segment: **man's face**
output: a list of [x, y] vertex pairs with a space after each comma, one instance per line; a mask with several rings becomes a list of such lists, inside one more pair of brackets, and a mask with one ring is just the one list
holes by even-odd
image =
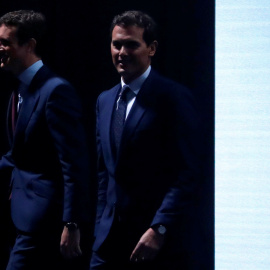
[[151, 57], [155, 54], [156, 48], [156, 43], [153, 43], [148, 46], [143, 39], [143, 35], [144, 29], [136, 26], [120, 27], [122, 26], [115, 26], [112, 32], [111, 50], [112, 58], [113, 63], [118, 72], [122, 77], [125, 83], [129, 83], [138, 77], [146, 71], [151, 62]]
[[0, 67], [6, 70], [8, 70], [12, 72], [17, 75], [18, 74], [24, 69], [24, 59], [26, 54], [27, 48], [25, 45], [20, 46], [16, 37], [16, 27], [11, 26], [7, 26], [3, 24], [0, 27]]

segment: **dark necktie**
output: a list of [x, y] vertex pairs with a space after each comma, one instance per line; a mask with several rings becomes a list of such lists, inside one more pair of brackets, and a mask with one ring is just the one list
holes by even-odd
[[11, 111], [12, 129], [14, 135], [17, 120], [18, 112], [17, 113], [18, 99], [18, 92], [16, 89], [14, 92], [13, 90], [12, 97], [12, 102]]
[[113, 116], [112, 130], [113, 134], [113, 139], [116, 152], [117, 154], [119, 147], [120, 143], [124, 125], [126, 115], [127, 101], [127, 94], [130, 90], [130, 88], [126, 87], [127, 88], [122, 88], [118, 97], [116, 105]]
[[22, 103], [23, 99], [20, 93], [21, 91], [25, 89], [26, 86], [25, 85], [21, 83], [18, 88], [19, 89], [14, 90], [12, 94], [12, 105], [11, 110], [12, 128], [13, 134], [14, 134], [16, 126], [18, 116]]

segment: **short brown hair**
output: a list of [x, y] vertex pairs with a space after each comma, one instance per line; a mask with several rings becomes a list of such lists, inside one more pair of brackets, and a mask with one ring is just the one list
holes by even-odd
[[157, 39], [157, 26], [155, 21], [147, 14], [141, 11], [131, 10], [130, 11], [126, 11], [121, 14], [115, 16], [111, 24], [110, 31], [111, 36], [112, 36], [112, 32], [114, 28], [116, 25], [125, 27], [129, 26], [133, 26], [133, 25], [144, 29], [143, 38], [146, 43], [148, 46], [154, 41]]
[[13, 26], [17, 28], [16, 36], [18, 40], [18, 45], [22, 45], [28, 41], [32, 38], [36, 40], [36, 47], [35, 52], [38, 56], [42, 56], [44, 41], [46, 34], [46, 20], [44, 15], [38, 12], [31, 10], [18, 10], [7, 13], [0, 18], [0, 25]]

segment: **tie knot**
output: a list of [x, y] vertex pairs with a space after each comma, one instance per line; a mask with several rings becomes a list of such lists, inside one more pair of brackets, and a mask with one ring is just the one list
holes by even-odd
[[130, 92], [132, 92], [130, 88], [128, 87], [123, 87], [120, 92], [119, 95], [119, 99], [121, 99], [125, 101], [127, 100], [127, 97]]
[[116, 104], [116, 108], [118, 111], [119, 105], [120, 103], [124, 103], [126, 104], [130, 98], [130, 94], [133, 93], [129, 87], [125, 87], [125, 85], [121, 90], [118, 96], [118, 98]]

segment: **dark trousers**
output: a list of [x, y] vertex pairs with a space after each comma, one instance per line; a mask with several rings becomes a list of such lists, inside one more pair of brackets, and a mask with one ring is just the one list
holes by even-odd
[[89, 270], [111, 270], [115, 269], [120, 270], [179, 270], [181, 269], [186, 270], [191, 268], [179, 267], [179, 265], [183, 266], [185, 259], [180, 257], [179, 254], [166, 253], [166, 249], [161, 250], [155, 260], [150, 262], [149, 261], [139, 262], [131, 262], [130, 257], [132, 252], [139, 240], [142, 235], [134, 235], [127, 225], [123, 226], [115, 219], [109, 235], [107, 238], [98, 250], [92, 253]]
[[120, 270], [181, 270], [179, 269], [186, 270], [204, 269], [202, 268], [196, 268], [190, 267], [184, 263], [186, 259], [183, 257], [171, 257], [168, 261], [168, 258], [164, 259], [162, 255], [158, 256], [154, 261], [148, 262], [131, 262], [126, 257], [122, 257], [120, 253], [118, 254], [120, 251], [116, 245], [107, 256], [104, 256], [98, 252], [93, 252], [92, 255], [89, 270], [111, 270], [115, 269]]
[[60, 253], [60, 239], [61, 233], [57, 238], [55, 234], [48, 234], [44, 233], [36, 234], [26, 234], [22, 232], [18, 232], [16, 238], [15, 243], [10, 254], [7, 270], [33, 270], [58, 269], [62, 269], [61, 262], [62, 261]]
[[98, 250], [94, 251], [91, 258], [89, 270], [111, 270], [115, 269], [120, 270], [208, 270], [210, 269], [204, 259], [205, 250], [199, 230], [196, 222], [187, 223], [186, 227], [181, 227], [183, 233], [178, 235], [172, 234], [167, 234], [165, 244], [160, 251], [154, 261], [134, 262], [130, 262], [130, 255], [144, 232], [134, 235], [134, 231], [126, 224], [124, 225], [116, 219], [115, 220], [108, 236]]
[[45, 229], [38, 234], [28, 234], [21, 232], [17, 232], [17, 236], [12, 250], [11, 250], [9, 262], [6, 270], [50, 270], [54, 269], [61, 270], [88, 270], [91, 251], [92, 235], [88, 225], [86, 229], [81, 225], [81, 242], [82, 256], [72, 259], [64, 259], [60, 253], [60, 242], [62, 230], [62, 226], [57, 230], [50, 230], [49, 232]]

